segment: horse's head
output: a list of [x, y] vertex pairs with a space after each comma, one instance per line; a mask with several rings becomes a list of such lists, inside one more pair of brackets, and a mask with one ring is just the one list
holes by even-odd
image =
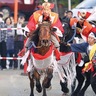
[[42, 22], [43, 23], [39, 24], [39, 41], [42, 46], [49, 46], [51, 41], [50, 37], [51, 39], [51, 23], [49, 22], [44, 22], [46, 21]]

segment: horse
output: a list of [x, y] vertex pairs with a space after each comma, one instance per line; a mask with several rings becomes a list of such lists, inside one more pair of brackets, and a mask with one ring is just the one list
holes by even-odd
[[[66, 46], [66, 42], [70, 43], [71, 42], [72, 42], [76, 34], [76, 31], [75, 30], [71, 28], [69, 22], [70, 24], [70, 19], [66, 17], [67, 18], [65, 18], [61, 20], [64, 31], [63, 38], [61, 39], [60, 48], [60, 52], [62, 52], [66, 53], [70, 52], [71, 48], [70, 50], [70, 47]], [[69, 93], [68, 84], [68, 82], [66, 78], [64, 78], [65, 82], [60, 81], [61, 89], [64, 94], [65, 95]], [[65, 70], [63, 69], [65, 74], [66, 74]], [[73, 87], [72, 91], [74, 89]]]
[[[42, 69], [39, 65], [39, 67], [36, 66], [38, 65], [33, 63], [34, 68], [31, 73], [30, 71], [28, 74], [28, 76], [30, 81], [30, 85], [31, 91], [30, 96], [34, 96], [34, 82], [36, 82], [36, 89], [39, 93], [42, 92], [43, 89], [43, 96], [47, 96], [46, 92], [46, 88], [50, 88], [51, 86], [51, 80], [53, 77], [53, 69], [51, 65], [46, 65], [46, 63], [41, 66], [43, 66]], [[45, 56], [50, 49], [51, 43], [51, 38], [50, 40], [51, 36], [51, 28], [52, 30], [51, 23], [49, 22], [42, 22], [38, 27], [33, 38], [33, 41], [37, 39], [36, 38], [38, 39], [37, 42], [35, 41], [36, 43], [34, 44], [37, 44], [35, 50], [34, 48], [35, 55], [37, 54], [42, 57]], [[41, 78], [41, 77], [44, 72], [44, 75], [45, 73], [44, 78], [42, 82], [42, 86], [40, 82]], [[34, 61], [33, 58], [32, 61]], [[37, 34], [37, 38], [36, 36]], [[50, 59], [49, 60], [50, 62]], [[43, 68], [44, 67], [46, 68]]]
[[[80, 66], [76, 65], [76, 79], [74, 80], [74, 84], [72, 86], [72, 91], [71, 96], [78, 96], [76, 95], [80, 96], [84, 96], [84, 93], [90, 84], [90, 80], [89, 75], [90, 77], [89, 73], [84, 73], [87, 75], [82, 74], [82, 70], [84, 66], [82, 67], [78, 67]], [[70, 43], [74, 43], [72, 42], [75, 36], [77, 36], [76, 31], [75, 29], [71, 29], [68, 21], [67, 23], [64, 21], [61, 22], [64, 23], [65, 27], [64, 25], [65, 32], [64, 37], [64, 42]], [[65, 52], [70, 52], [71, 51], [70, 47], [63, 44], [61, 44], [60, 49], [60, 51]], [[75, 53], [75, 62], [78, 57], [78, 53]], [[86, 81], [84, 86], [81, 90], [82, 85], [83, 87], [83, 83], [85, 79], [86, 77]], [[75, 88], [76, 84], [76, 80], [77, 78], [78, 82], [77, 88]], [[72, 34], [73, 33], [75, 34]]]
[[[90, 84], [90, 82], [93, 89], [93, 90], [96, 94], [96, 88], [93, 86], [96, 85], [95, 83], [92, 83], [90, 81], [90, 75], [92, 78], [92, 74], [94, 73], [86, 72], [83, 74], [82, 73], [82, 69], [84, 68], [84, 64], [82, 67], [79, 67], [77, 64], [76, 69], [76, 79], [78, 80], [78, 84], [76, 88], [75, 89], [76, 84], [76, 80], [74, 81], [74, 85], [72, 85], [72, 92], [71, 96], [84, 96], [85, 92], [89, 86]], [[76, 32], [75, 28], [74, 30], [71, 29], [70, 28], [69, 24], [67, 24], [68, 22], [67, 23], [64, 21], [61, 22], [64, 23], [65, 27], [64, 25], [65, 32], [66, 31], [64, 35], [64, 41], [70, 43], [69, 41], [72, 41], [75, 36], [77, 35], [78, 36], [76, 33]], [[62, 52], [69, 52], [70, 51], [70, 47], [67, 46], [63, 44], [61, 44], [60, 49]], [[85, 57], [84, 59], [83, 57], [84, 63], [88, 62], [88, 58]], [[78, 53], [75, 53], [75, 59], [77, 59], [78, 55]], [[74, 31], [74, 32], [73, 36], [71, 33]], [[85, 82], [84, 86], [83, 87], [84, 80]], [[71, 40], [70, 37], [73, 37]], [[85, 80], [86, 77], [86, 82]], [[94, 80], [96, 80], [95, 78]], [[92, 79], [91, 81], [93, 81]], [[67, 28], [66, 26], [67, 25]]]

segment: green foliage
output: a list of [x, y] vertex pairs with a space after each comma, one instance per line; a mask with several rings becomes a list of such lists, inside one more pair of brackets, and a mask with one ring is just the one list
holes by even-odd
[[[68, 8], [68, 0], [57, 0], [58, 4], [62, 4], [64, 7]], [[71, 0], [71, 4], [72, 8], [76, 6], [79, 2], [79, 0]]]
[[[68, 0], [57, 0], [58, 5], [59, 4], [61, 4], [66, 8], [68, 8]], [[71, 0], [71, 5], [73, 9], [79, 2], [79, 0]], [[54, 0], [47, 0], [50, 2], [56, 1]], [[41, 2], [44, 2], [44, 0], [41, 0]]]

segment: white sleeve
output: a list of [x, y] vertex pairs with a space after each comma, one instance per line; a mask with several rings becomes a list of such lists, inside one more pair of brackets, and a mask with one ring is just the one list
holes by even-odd
[[27, 26], [25, 26], [23, 35], [26, 37], [27, 37], [26, 32], [28, 32], [29, 34], [30, 31]]
[[55, 26], [52, 27], [58, 29], [56, 31], [56, 35], [60, 37], [63, 37], [63, 35], [59, 28]]
[[30, 31], [27, 26], [25, 26], [24, 31], [30, 32]]

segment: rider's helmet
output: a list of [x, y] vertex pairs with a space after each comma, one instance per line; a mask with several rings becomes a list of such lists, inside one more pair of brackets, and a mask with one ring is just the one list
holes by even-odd
[[48, 0], [44, 0], [45, 2], [41, 5], [39, 7], [42, 11], [43, 16], [43, 20], [46, 21], [50, 21], [50, 17], [51, 9], [54, 8], [54, 4], [48, 2]]
[[92, 32], [87, 36], [93, 37], [92, 38], [96, 39], [96, 33]]
[[45, 10], [49, 9], [53, 9], [54, 8], [54, 4], [53, 3], [49, 3], [48, 0], [44, 0], [44, 3], [43, 4], [38, 6], [40, 9], [47, 9]]

